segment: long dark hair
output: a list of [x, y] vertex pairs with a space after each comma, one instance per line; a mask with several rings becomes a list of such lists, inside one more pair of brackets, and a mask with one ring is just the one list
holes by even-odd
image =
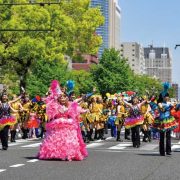
[[161, 94], [163, 93], [160, 94], [158, 99], [157, 102], [158, 103], [162, 103], [163, 101], [164, 96], [165, 97], [169, 97], [169, 93], [168, 92], [164, 95]]

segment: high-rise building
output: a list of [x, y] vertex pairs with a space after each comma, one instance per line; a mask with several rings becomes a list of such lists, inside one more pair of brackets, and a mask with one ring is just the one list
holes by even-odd
[[144, 48], [145, 66], [147, 75], [157, 78], [163, 82], [172, 82], [172, 57], [170, 51], [170, 49], [166, 47], [153, 47], [152, 45], [149, 47]]
[[123, 43], [122, 43], [120, 48], [121, 56], [127, 59], [128, 61], [128, 63], [133, 71], [137, 74], [145, 74], [145, 63], [144, 54], [144, 50], [142, 46], [136, 42], [125, 42]]
[[96, 33], [99, 35], [101, 35], [103, 39], [103, 42], [100, 48], [98, 53], [99, 57], [101, 56], [105, 48], [114, 48], [119, 49], [120, 45], [120, 31], [121, 13], [120, 4], [120, 0], [91, 0], [91, 6], [94, 7], [100, 7], [102, 14], [105, 18], [105, 20], [104, 25], [103, 25], [97, 29]]

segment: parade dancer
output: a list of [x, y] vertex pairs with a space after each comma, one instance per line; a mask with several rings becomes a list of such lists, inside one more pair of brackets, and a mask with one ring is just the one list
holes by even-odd
[[16, 132], [16, 130], [18, 126], [19, 118], [20, 118], [19, 113], [22, 112], [23, 108], [20, 102], [21, 97], [17, 98], [17, 96], [15, 95], [13, 95], [13, 100], [11, 101], [9, 101], [9, 105], [11, 109], [11, 115], [15, 118], [17, 123], [13, 126], [10, 127], [11, 131], [10, 129], [11, 135], [11, 142], [15, 142]]
[[[153, 95], [150, 97], [150, 103], [149, 104], [151, 108], [151, 113], [154, 119], [154, 120], [159, 117], [159, 109], [157, 103], [156, 97], [157, 96]], [[159, 139], [159, 132], [158, 132], [152, 128], [151, 130], [152, 130], [153, 135], [153, 139]]]
[[37, 114], [38, 118], [40, 121], [40, 134], [39, 132], [38, 137], [43, 138], [45, 131], [45, 125], [47, 121], [46, 109], [46, 105], [42, 100], [41, 102], [38, 109]]
[[115, 122], [117, 118], [116, 113], [116, 109], [115, 105], [111, 99], [109, 102], [109, 109], [108, 107], [109, 111], [108, 116], [109, 114], [108, 121], [109, 126], [110, 124], [111, 132], [111, 137], [116, 137], [117, 135], [117, 131], [116, 127]]
[[89, 109], [88, 108], [88, 104], [85, 98], [83, 101], [81, 101], [79, 105], [82, 107], [80, 108], [82, 108], [87, 112], [80, 115], [80, 123], [81, 131], [84, 142], [89, 143], [88, 135], [87, 132], [88, 128], [87, 117]]
[[126, 110], [122, 101], [123, 100], [118, 99], [117, 104], [116, 111], [117, 117], [115, 123], [117, 127], [117, 136], [116, 141], [122, 141], [120, 142], [124, 141], [120, 138], [121, 130], [121, 129], [124, 123], [124, 119], [125, 119], [127, 112], [126, 114]]
[[180, 104], [177, 104], [175, 108], [173, 113], [172, 114], [175, 118], [178, 124], [178, 127], [175, 129], [174, 130], [175, 135], [176, 133], [176, 138], [179, 139], [180, 139]]
[[[149, 104], [150, 103], [144, 103], [146, 104], [142, 105], [141, 110], [141, 112], [144, 117], [144, 122], [142, 126], [142, 131], [144, 135], [143, 140], [145, 142], [151, 141], [151, 133], [150, 126], [153, 124], [154, 120], [154, 119], [151, 113], [149, 112], [151, 112], [151, 108]], [[148, 98], [145, 96], [142, 98], [145, 100]]]
[[[174, 117], [172, 116], [171, 115], [171, 110], [172, 106], [169, 101], [169, 95], [168, 90], [170, 86], [169, 83], [164, 83], [164, 90], [159, 96], [158, 102], [159, 112], [159, 117], [155, 119], [155, 121], [153, 125], [153, 127], [155, 130], [160, 132], [160, 137], [159, 148], [160, 154], [161, 156], [165, 156], [165, 150], [167, 155], [171, 155], [171, 130], [175, 129], [177, 126], [177, 124]], [[165, 149], [164, 143], [165, 135], [166, 137], [166, 147]]]
[[83, 109], [75, 102], [69, 102], [67, 97], [60, 89], [58, 81], [53, 80], [51, 84], [51, 94], [47, 97], [46, 102], [46, 111], [49, 121], [46, 125], [46, 134], [39, 151], [38, 155], [39, 159], [58, 159], [71, 161], [74, 160], [83, 160], [88, 154], [86, 148], [86, 146], [83, 141], [79, 124], [79, 116]]
[[23, 108], [23, 110], [20, 114], [21, 128], [23, 134], [22, 138], [24, 139], [28, 138], [28, 129], [27, 124], [30, 116], [31, 102], [29, 98], [29, 95], [28, 94], [24, 94], [24, 96], [21, 103]]
[[15, 125], [17, 122], [15, 118], [14, 117], [10, 115], [10, 109], [11, 111], [8, 101], [8, 97], [6, 93], [4, 92], [1, 97], [0, 100], [0, 136], [2, 145], [2, 149], [5, 150], [9, 149], [8, 148], [8, 137], [9, 127]]
[[[96, 101], [96, 96], [93, 95], [91, 98], [91, 102], [89, 106], [89, 110], [90, 112], [87, 117], [89, 124], [89, 131], [87, 132], [88, 134], [89, 140], [92, 141], [95, 139], [97, 139], [97, 131], [96, 122], [100, 119], [98, 119], [99, 117], [98, 112], [99, 114], [98, 105]], [[95, 132], [94, 139], [92, 138], [93, 130], [94, 126], [95, 128]]]
[[39, 106], [37, 103], [38, 102], [31, 102], [30, 108], [29, 119], [28, 119], [26, 127], [29, 129], [29, 134], [28, 138], [35, 138], [35, 129], [39, 128], [40, 124], [40, 122], [38, 118], [37, 113]]
[[99, 116], [97, 121], [96, 124], [97, 134], [100, 136], [97, 136], [97, 139], [105, 140], [106, 138], [104, 136], [104, 122], [105, 118], [103, 114], [103, 107], [104, 109], [103, 105], [103, 101], [101, 96], [97, 96], [97, 101], [96, 99], [97, 103], [98, 111], [99, 109], [98, 116]]
[[132, 104], [125, 101], [123, 102], [128, 106], [129, 106], [130, 110], [129, 108], [129, 118], [128, 116], [125, 120], [125, 124], [124, 124], [127, 129], [130, 129], [131, 127], [132, 135], [132, 139], [133, 147], [139, 148], [140, 146], [140, 125], [142, 125], [144, 121], [144, 118], [141, 113], [141, 106], [146, 103], [146, 100], [140, 103], [139, 102], [138, 98], [136, 96], [132, 98]]

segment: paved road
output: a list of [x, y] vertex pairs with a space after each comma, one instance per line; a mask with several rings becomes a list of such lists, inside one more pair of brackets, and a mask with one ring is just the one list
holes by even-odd
[[41, 140], [37, 139], [31, 140], [18, 140], [15, 144], [11, 143], [8, 151], [0, 151], [0, 180], [102, 180], [160, 180], [180, 180], [180, 140], [173, 140], [172, 144], [173, 156], [159, 156], [158, 149], [158, 142], [156, 139], [150, 143], [142, 143], [141, 148], [137, 149], [132, 147], [131, 141], [117, 142], [109, 136], [106, 141], [98, 140], [87, 145], [89, 156], [86, 160], [80, 162], [76, 161], [70, 162], [58, 161], [54, 160], [48, 161], [39, 161], [36, 157]]

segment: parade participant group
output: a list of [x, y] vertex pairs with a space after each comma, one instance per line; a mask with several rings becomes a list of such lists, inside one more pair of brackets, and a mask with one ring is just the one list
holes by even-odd
[[[140, 136], [143, 135], [143, 142], [151, 142], [152, 138], [159, 140], [159, 152], [161, 156], [171, 155], [171, 136], [172, 132], [176, 134], [176, 138], [180, 140], [180, 105], [177, 101], [170, 102], [169, 92], [168, 94], [169, 84], [164, 82], [162, 92], [157, 96], [153, 94], [148, 94], [141, 96], [132, 91], [117, 93], [112, 95], [108, 93], [103, 97], [94, 90], [90, 93], [84, 94], [77, 98], [75, 96], [73, 88], [74, 88], [74, 82], [70, 80], [67, 83], [67, 87], [63, 87], [57, 80], [53, 80], [48, 91], [44, 97], [37, 96], [32, 99], [25, 91], [19, 96], [14, 95], [10, 97], [6, 88], [1, 92], [0, 101], [0, 137], [2, 145], [2, 150], [8, 150], [8, 140], [15, 144], [17, 138], [27, 139], [28, 138], [42, 138], [42, 143], [37, 154], [38, 159], [55, 159], [72, 161], [73, 160], [84, 160], [88, 155], [86, 144], [98, 139], [105, 140], [105, 136], [110, 130], [110, 135], [117, 141], [121, 142], [125, 139], [132, 142], [132, 146], [138, 149], [141, 145]], [[121, 135], [121, 131], [124, 126], [125, 132], [124, 139]]]

